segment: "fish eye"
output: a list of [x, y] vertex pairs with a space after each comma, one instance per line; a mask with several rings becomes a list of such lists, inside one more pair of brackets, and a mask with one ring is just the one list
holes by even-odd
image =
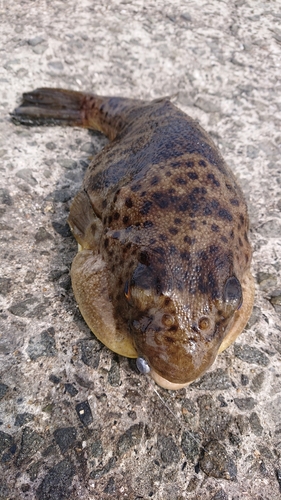
[[150, 371], [150, 367], [146, 360], [143, 358], [142, 357], [138, 357], [136, 361], [136, 365], [138, 369], [141, 374], [148, 374]]
[[233, 304], [233, 305], [236, 309], [236, 310], [240, 308], [242, 304], [243, 300], [243, 294], [241, 285], [239, 281], [236, 277], [237, 276], [231, 276], [226, 282], [224, 288], [224, 299], [226, 303], [228, 303]]
[[210, 324], [210, 320], [206, 317], [203, 317], [199, 319], [198, 325], [200, 330], [205, 330], [209, 328]]

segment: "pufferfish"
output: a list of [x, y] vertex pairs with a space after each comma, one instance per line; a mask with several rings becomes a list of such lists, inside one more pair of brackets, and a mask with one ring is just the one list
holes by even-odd
[[68, 221], [79, 250], [72, 264], [71, 277], [74, 294], [84, 319], [97, 338], [111, 350], [123, 356], [136, 359], [141, 372], [149, 372], [158, 385], [168, 389], [178, 389], [186, 386], [208, 370], [220, 352], [227, 348], [243, 330], [251, 313], [254, 294], [254, 285], [250, 270], [251, 248], [247, 235], [249, 223], [245, 200], [237, 181], [210, 137], [198, 124], [166, 98], [146, 101], [117, 97], [104, 97], [93, 94], [60, 89], [41, 88], [23, 95], [23, 102], [12, 114], [14, 121], [29, 125], [46, 123], [79, 126], [100, 131], [110, 139], [109, 144], [93, 158], [86, 172], [82, 187], [72, 202]]

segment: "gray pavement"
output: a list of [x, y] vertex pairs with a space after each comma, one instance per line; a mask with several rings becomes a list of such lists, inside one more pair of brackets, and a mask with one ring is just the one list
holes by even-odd
[[[0, 206], [1, 273], [0, 282], [1, 311], [0, 355], [0, 468], [0, 499], [30, 499], [49, 500], [72, 499], [239, 500], [280, 499], [281, 479], [281, 386], [280, 381], [281, 271], [281, 18], [280, 1], [142, 1], [14, 1], [0, 3], [0, 147], [1, 169]], [[200, 122], [212, 136], [238, 178], [248, 201], [251, 223], [251, 239], [254, 251], [253, 270], [256, 282], [255, 307], [247, 328], [234, 345], [219, 357], [210, 373], [184, 391], [174, 392], [157, 389], [164, 403], [155, 392], [153, 382], [135, 372], [133, 363], [110, 352], [96, 341], [81, 318], [71, 290], [69, 269], [77, 248], [66, 224], [70, 201], [78, 189], [90, 158], [107, 142], [101, 135], [79, 129], [14, 126], [8, 115], [20, 101], [21, 93], [39, 86], [56, 86], [105, 94], [148, 99], [166, 95], [172, 96], [177, 105]]]

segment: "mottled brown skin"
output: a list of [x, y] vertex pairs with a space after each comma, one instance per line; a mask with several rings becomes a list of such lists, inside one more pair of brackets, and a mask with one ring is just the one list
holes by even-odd
[[55, 89], [39, 89], [24, 96], [23, 104], [14, 111], [14, 119], [23, 123], [57, 122], [99, 129], [113, 141], [96, 155], [87, 170], [82, 188], [74, 200], [70, 212], [69, 223], [80, 249], [73, 262], [71, 274], [74, 292], [84, 318], [97, 337], [113, 351], [128, 357], [143, 357], [151, 367], [151, 376], [163, 387], [175, 389], [186, 385], [204, 373], [213, 363], [218, 353], [232, 343], [242, 331], [251, 313], [254, 287], [250, 272], [251, 250], [247, 235], [249, 222], [244, 197], [234, 177], [211, 139], [200, 126], [166, 99], [148, 102], [119, 98], [111, 98]]

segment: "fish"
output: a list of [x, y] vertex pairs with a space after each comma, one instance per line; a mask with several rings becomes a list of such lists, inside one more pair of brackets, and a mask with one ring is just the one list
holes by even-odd
[[254, 282], [251, 272], [252, 251], [248, 236], [249, 220], [245, 199], [234, 175], [223, 159], [212, 139], [198, 123], [173, 104], [169, 98], [161, 98], [150, 101], [118, 97], [109, 97], [64, 89], [40, 88], [23, 94], [21, 103], [11, 115], [16, 124], [33, 125], [43, 124], [77, 126], [100, 131], [108, 137], [110, 142], [93, 158], [86, 171], [82, 186], [71, 205], [68, 222], [79, 247], [71, 268], [71, 280], [75, 297], [83, 317], [95, 336], [114, 353], [130, 358], [136, 358], [140, 372], [149, 374], [160, 387], [173, 390], [185, 387], [205, 373], [213, 364], [218, 354], [227, 348], [242, 332], [251, 314], [254, 298]]

